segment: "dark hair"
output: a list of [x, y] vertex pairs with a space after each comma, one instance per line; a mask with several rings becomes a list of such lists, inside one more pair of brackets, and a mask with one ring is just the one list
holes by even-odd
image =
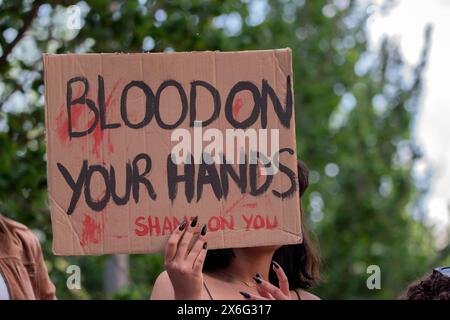
[[450, 300], [450, 277], [447, 276], [437, 271], [433, 271], [431, 274], [409, 285], [406, 291], [400, 298], [402, 300]]
[[[320, 278], [319, 268], [320, 264], [320, 260], [319, 255], [304, 226], [304, 221], [302, 218], [302, 230], [303, 240], [302, 244], [285, 245], [276, 250], [273, 256], [273, 260], [279, 263], [288, 277], [290, 289], [307, 289], [316, 285]], [[205, 271], [214, 271], [226, 268], [235, 256], [232, 249], [218, 249], [214, 250], [208, 250], [203, 269]], [[298, 160], [297, 165], [299, 189], [300, 198], [304, 194], [309, 184], [309, 169], [302, 161]], [[274, 271], [270, 268], [269, 279], [272, 284], [278, 285], [278, 280]], [[301, 205], [301, 214], [303, 217], [303, 210]]]

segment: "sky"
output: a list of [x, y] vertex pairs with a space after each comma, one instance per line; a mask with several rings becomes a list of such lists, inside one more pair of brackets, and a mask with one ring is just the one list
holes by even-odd
[[377, 13], [371, 18], [368, 26], [370, 38], [373, 46], [377, 46], [384, 35], [396, 38], [400, 44], [402, 55], [409, 64], [416, 64], [419, 59], [422, 47], [424, 42], [423, 37], [426, 24], [431, 24], [433, 28], [431, 50], [429, 54], [428, 64], [424, 76], [425, 83], [422, 101], [414, 130], [418, 144], [424, 154], [424, 158], [416, 167], [416, 172], [420, 174], [430, 169], [432, 170], [431, 186], [424, 202], [428, 223], [433, 226], [439, 242], [446, 240], [443, 235], [450, 224], [450, 96], [450, 60], [450, 39], [449, 35], [450, 27], [450, 0], [398, 0], [398, 4], [386, 14]]

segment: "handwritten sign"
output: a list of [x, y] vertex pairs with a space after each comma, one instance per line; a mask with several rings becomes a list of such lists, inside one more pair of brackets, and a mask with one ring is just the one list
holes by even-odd
[[57, 255], [92, 255], [111, 253], [138, 253], [161, 251], [169, 235], [183, 220], [198, 216], [201, 224], [208, 224], [208, 248], [221, 248], [287, 244], [301, 242], [300, 212], [296, 162], [296, 148], [291, 58], [290, 49], [256, 51], [126, 54], [44, 55], [49, 198], [54, 238], [53, 247]]

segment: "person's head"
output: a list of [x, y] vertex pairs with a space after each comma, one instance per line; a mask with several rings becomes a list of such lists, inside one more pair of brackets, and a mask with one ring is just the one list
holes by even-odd
[[406, 291], [399, 299], [406, 300], [450, 300], [450, 267], [445, 267], [443, 268], [437, 268], [433, 270], [433, 272], [422, 279], [415, 282], [409, 285]]
[[[303, 240], [302, 244], [285, 245], [278, 248], [273, 255], [273, 260], [279, 263], [288, 277], [290, 289], [307, 289], [316, 285], [320, 277], [319, 271], [320, 259], [317, 251], [306, 230], [304, 221], [302, 216], [302, 230]], [[208, 250], [204, 265], [204, 271], [214, 271], [226, 268], [231, 262], [234, 257], [233, 249], [217, 249], [215, 250]], [[309, 169], [300, 159], [297, 163], [299, 190], [300, 198], [304, 194], [309, 184]], [[270, 269], [269, 278], [271, 283], [278, 285], [278, 280], [274, 271]], [[301, 214], [303, 217], [303, 210], [301, 205]]]

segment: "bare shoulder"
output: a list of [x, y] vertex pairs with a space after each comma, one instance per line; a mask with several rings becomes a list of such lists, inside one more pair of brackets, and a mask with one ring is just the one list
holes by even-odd
[[150, 299], [153, 300], [173, 300], [174, 298], [174, 292], [172, 284], [168, 275], [166, 271], [163, 271], [157, 278], [154, 284], [151, 295]]
[[300, 295], [303, 301], [304, 300], [322, 300], [319, 297], [309, 292], [302, 290], [300, 290]]
[[299, 295], [300, 295], [301, 300], [321, 300], [319, 297], [307, 291], [300, 289], [298, 289], [295, 291], [291, 291], [291, 295], [292, 299], [297, 300], [298, 300], [298, 296], [296, 292], [297, 291]]

